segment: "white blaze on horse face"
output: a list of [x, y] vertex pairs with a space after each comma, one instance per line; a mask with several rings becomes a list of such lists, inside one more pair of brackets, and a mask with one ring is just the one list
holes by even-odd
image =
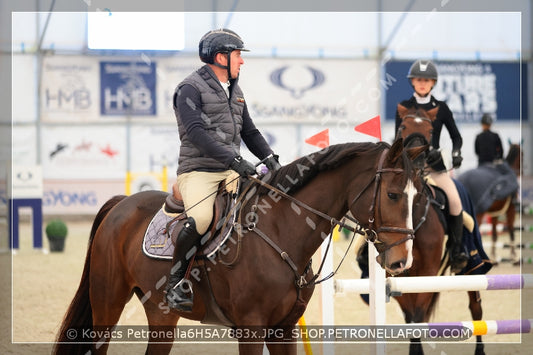
[[421, 124], [423, 121], [423, 119], [419, 117], [415, 117], [414, 122], [418, 124]]
[[[417, 192], [413, 182], [409, 179], [403, 192], [407, 195], [408, 211], [406, 223], [406, 228], [413, 229], [413, 217], [412, 219], [414, 198]], [[406, 264], [407, 269], [411, 267], [413, 259], [412, 254], [413, 240], [409, 239], [405, 244], [408, 254], [408, 258]]]

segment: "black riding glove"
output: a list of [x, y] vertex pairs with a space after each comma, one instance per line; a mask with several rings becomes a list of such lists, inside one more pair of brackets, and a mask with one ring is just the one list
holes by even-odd
[[240, 156], [236, 156], [230, 165], [230, 168], [237, 172], [241, 176], [245, 177], [247, 176], [256, 174], [255, 166], [251, 163]]
[[437, 163], [442, 160], [441, 152], [439, 150], [435, 149], [431, 149], [427, 154], [426, 161], [429, 166], [433, 166]]
[[452, 152], [452, 162], [453, 168], [458, 168], [461, 166], [463, 158], [462, 159], [461, 152], [458, 150], [456, 150]]
[[268, 156], [264, 163], [269, 170], [273, 172], [278, 170], [282, 167], [281, 166], [278, 159], [279, 157], [278, 155], [274, 155], [272, 154]]

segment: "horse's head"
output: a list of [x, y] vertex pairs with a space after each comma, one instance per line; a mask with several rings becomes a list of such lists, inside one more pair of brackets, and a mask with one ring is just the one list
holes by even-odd
[[523, 138], [520, 143], [513, 143], [509, 138], [508, 142], [510, 146], [508, 154], [505, 160], [513, 170], [517, 176], [522, 175], [522, 169], [521, 162], [523, 158], [523, 153], [521, 147], [523, 143]]
[[[368, 240], [373, 242], [379, 254], [377, 258], [378, 263], [390, 274], [396, 275], [410, 268], [413, 260], [412, 251], [414, 234], [412, 213], [415, 195], [422, 190], [421, 180], [412, 163], [415, 158], [424, 152], [426, 146], [410, 148], [404, 148], [402, 139], [397, 139], [390, 148], [382, 153], [376, 167], [376, 174], [373, 184], [361, 198], [365, 199], [368, 203], [352, 203], [351, 211], [354, 216], [360, 216], [367, 214], [369, 231]], [[371, 206], [368, 210], [364, 211], [362, 206]]]
[[399, 115], [402, 121], [397, 133], [397, 138], [402, 138], [404, 141], [404, 145], [408, 147], [421, 146], [428, 144], [431, 142], [433, 127], [432, 123], [436, 118], [438, 107], [427, 111], [422, 109], [413, 107], [407, 108], [400, 104], [398, 104], [397, 109]]

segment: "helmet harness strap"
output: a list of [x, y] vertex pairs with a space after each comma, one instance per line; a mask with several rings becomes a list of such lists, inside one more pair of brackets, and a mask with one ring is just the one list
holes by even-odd
[[[223, 69], [227, 69], [228, 78], [228, 82], [232, 79], [231, 74], [231, 62], [230, 58], [232, 51], [228, 51], [226, 54], [227, 61], [227, 65], [225, 66], [219, 63], [215, 60], [213, 64], [218, 67], [222, 68]], [[218, 52], [221, 54], [224, 52]]]

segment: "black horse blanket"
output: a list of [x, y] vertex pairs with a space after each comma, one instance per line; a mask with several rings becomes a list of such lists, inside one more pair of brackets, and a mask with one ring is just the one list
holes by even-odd
[[469, 259], [467, 265], [459, 274], [486, 274], [491, 269], [493, 265], [484, 250], [479, 229], [478, 223], [475, 218], [473, 202], [470, 197], [465, 187], [461, 183], [460, 181], [453, 179], [461, 199], [463, 210], [470, 214], [474, 220], [474, 227], [471, 231], [466, 228], [463, 228], [463, 244], [469, 256]]

